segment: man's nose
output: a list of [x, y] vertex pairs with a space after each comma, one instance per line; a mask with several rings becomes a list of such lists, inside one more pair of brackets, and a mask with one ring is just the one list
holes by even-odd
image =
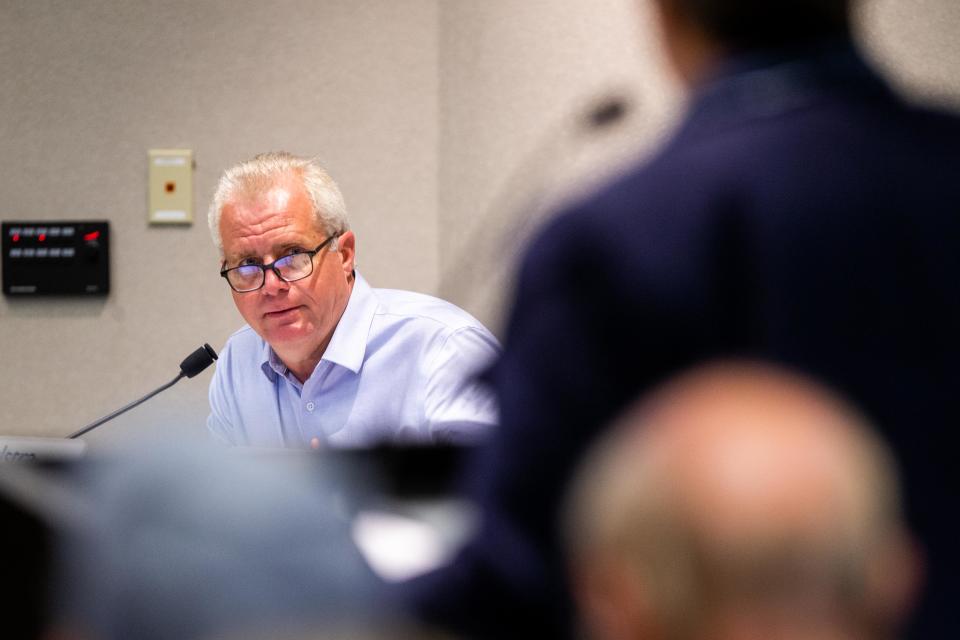
[[271, 268], [264, 271], [264, 283], [263, 288], [264, 292], [270, 295], [275, 295], [280, 292], [289, 289], [289, 283], [281, 278], [275, 269]]

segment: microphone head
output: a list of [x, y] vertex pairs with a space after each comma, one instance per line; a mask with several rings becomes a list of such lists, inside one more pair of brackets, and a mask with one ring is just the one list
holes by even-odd
[[187, 377], [192, 378], [204, 370], [218, 358], [217, 354], [209, 344], [204, 343], [204, 345], [193, 352], [184, 359], [180, 364], [181, 373]]

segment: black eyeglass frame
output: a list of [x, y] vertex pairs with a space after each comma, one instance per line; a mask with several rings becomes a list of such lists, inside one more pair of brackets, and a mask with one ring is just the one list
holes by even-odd
[[[271, 270], [281, 280], [285, 282], [293, 282], [304, 279], [312, 275], [314, 267], [313, 262], [313, 258], [326, 246], [334, 240], [338, 238], [341, 234], [335, 234], [330, 236], [313, 250], [307, 251], [299, 251], [281, 257], [268, 264], [251, 264], [241, 265], [220, 271], [220, 276], [224, 278], [232, 290], [238, 293], [249, 293], [261, 289], [264, 285], [266, 281], [266, 271]], [[233, 271], [243, 268], [248, 268], [257, 266], [261, 271], [261, 282], [256, 288], [250, 289], [238, 290], [230, 280], [228, 274]], [[303, 275], [292, 279], [285, 278], [280, 271], [275, 265], [279, 262], [286, 260], [299, 255], [309, 255], [310, 259], [310, 270]]]

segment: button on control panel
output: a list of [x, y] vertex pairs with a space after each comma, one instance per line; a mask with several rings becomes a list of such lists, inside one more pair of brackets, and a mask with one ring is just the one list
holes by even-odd
[[106, 295], [109, 291], [109, 223], [104, 221], [6, 221], [2, 223], [2, 266], [3, 294], [10, 296], [39, 295]]

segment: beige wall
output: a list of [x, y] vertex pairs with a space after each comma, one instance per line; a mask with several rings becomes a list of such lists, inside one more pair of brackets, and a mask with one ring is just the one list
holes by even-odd
[[[112, 225], [112, 293], [104, 300], [0, 300], [0, 433], [58, 435], [72, 432], [87, 422], [173, 378], [181, 358], [205, 341], [218, 348], [242, 322], [217, 271], [219, 265], [206, 228], [205, 210], [219, 172], [228, 165], [262, 150], [279, 149], [321, 156], [344, 191], [358, 237], [361, 272], [378, 285], [433, 290], [438, 278], [437, 193], [437, 3], [433, 0], [280, 0], [193, 0], [153, 2], [118, 0], [1, 0], [0, 13], [0, 219], [108, 218]], [[195, 150], [195, 224], [184, 228], [150, 228], [146, 222], [147, 149], [156, 147], [186, 147]], [[199, 427], [206, 415], [206, 389], [212, 369], [200, 378], [181, 382], [174, 389], [90, 436], [92, 442], [167, 422]]]
[[[646, 3], [623, 0], [213, 0], [143, 3], [120, 0], [0, 0], [0, 219], [106, 218], [111, 220], [113, 292], [104, 300], [0, 300], [0, 434], [63, 435], [173, 377], [180, 358], [206, 340], [217, 349], [241, 322], [220, 279], [203, 217], [216, 177], [225, 166], [266, 149], [321, 155], [344, 191], [359, 238], [360, 269], [374, 285], [443, 293], [497, 328], [513, 261], [534, 217], [526, 214], [539, 191], [565, 195], [593, 182], [625, 160], [646, 152], [665, 134], [681, 110], [680, 94], [662, 67]], [[869, 54], [911, 95], [960, 107], [960, 4], [953, 0], [874, 0], [861, 10], [860, 27]], [[146, 223], [146, 150], [152, 147], [191, 147], [195, 155], [195, 225], [184, 228], [150, 228]], [[175, 423], [198, 431], [205, 415], [208, 373], [180, 385], [90, 437], [93, 444]], [[632, 117], [604, 135], [583, 136], [573, 124], [594, 98], [614, 93], [631, 98]]]
[[[456, 301], [499, 331], [502, 326], [503, 299], [508, 297], [517, 249], [526, 235], [527, 219], [516, 220], [515, 212], [529, 210], [530, 193], [545, 182], [547, 191], [576, 190], [574, 182], [594, 183], [597, 176], [653, 149], [681, 113], [682, 99], [672, 77], [664, 69], [649, 0], [448, 0], [441, 2], [440, 63], [440, 250], [442, 295]], [[857, 11], [857, 31], [866, 51], [897, 84], [914, 96], [960, 109], [960, 3], [955, 0], [864, 0]], [[635, 106], [629, 119], [608, 136], [572, 137], [569, 124], [590, 98], [614, 92], [632, 97]], [[532, 170], [527, 160], [546, 139], [554, 141]], [[502, 193], [510, 174], [509, 198]]]
[[[441, 249], [441, 294], [467, 308], [499, 333], [503, 300], [509, 293], [516, 256], [532, 228], [530, 209], [546, 209], [539, 196], [575, 190], [573, 182], [596, 180], [596, 167], [614, 166], [659, 138], [676, 114], [678, 89], [665, 74], [647, 7], [632, 0], [486, 0], [449, 0], [440, 3], [440, 153], [439, 210]], [[624, 96], [632, 106], [631, 116], [608, 135], [586, 134], [582, 127], [584, 111], [606, 96]]]

